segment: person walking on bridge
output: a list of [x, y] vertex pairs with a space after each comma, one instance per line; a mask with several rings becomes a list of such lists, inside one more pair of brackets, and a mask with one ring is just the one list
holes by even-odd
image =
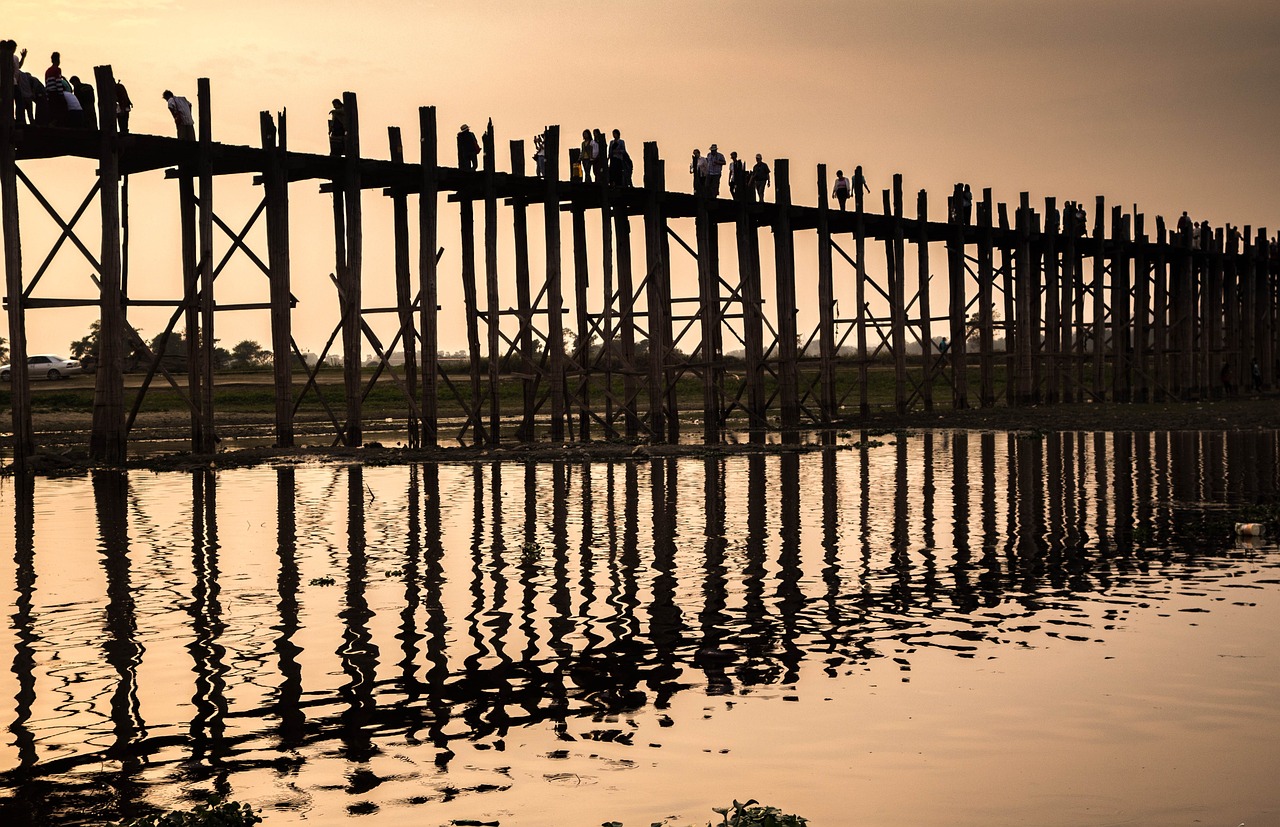
[[478, 167], [478, 159], [481, 149], [479, 142], [467, 124], [463, 124], [457, 135], [457, 144], [459, 168], [464, 170], [475, 171]]
[[712, 143], [706, 156], [707, 172], [705, 192], [708, 196], [714, 198], [718, 198], [723, 169], [726, 164], [725, 156], [719, 152], [717, 144]]
[[196, 141], [193, 116], [189, 100], [182, 96], [175, 95], [169, 90], [164, 90], [162, 95], [175, 122], [177, 137], [183, 140]]
[[770, 176], [771, 172], [769, 167], [762, 159], [762, 155], [757, 153], [755, 157], [756, 162], [753, 167], [750, 177], [750, 184], [754, 188], [757, 200], [761, 203], [764, 203], [765, 197], [765, 190], [770, 184]]
[[846, 203], [850, 195], [850, 184], [849, 179], [845, 177], [842, 170], [837, 170], [832, 196], [838, 200], [840, 211], [846, 211]]

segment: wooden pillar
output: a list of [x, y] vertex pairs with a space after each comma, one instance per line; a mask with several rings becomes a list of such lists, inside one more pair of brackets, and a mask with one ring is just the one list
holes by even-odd
[[561, 241], [559, 207], [559, 126], [548, 126], [544, 132], [545, 166], [545, 192], [544, 209], [547, 297], [549, 318], [548, 327], [548, 358], [551, 416], [550, 437], [553, 442], [564, 442], [565, 436], [563, 309], [561, 275]]
[[1202, 398], [1221, 398], [1223, 391], [1220, 374], [1225, 349], [1223, 345], [1223, 311], [1222, 292], [1225, 240], [1223, 228], [1217, 228], [1213, 236], [1207, 257], [1204, 280], [1204, 290], [1205, 294], [1202, 351]]
[[825, 164], [818, 164], [817, 169], [817, 182], [818, 198], [817, 209], [818, 275], [820, 416], [824, 425], [830, 425], [836, 416], [835, 365], [836, 356], [835, 349], [834, 293], [831, 237], [829, 225], [829, 213], [827, 169]]
[[666, 247], [664, 241], [666, 234], [666, 221], [662, 209], [664, 174], [656, 143], [646, 142], [644, 146], [644, 184], [646, 192], [644, 217], [647, 267], [646, 298], [648, 325], [648, 389], [650, 426], [654, 439], [661, 440], [667, 428], [664, 400], [665, 360], [664, 329], [668, 306], [664, 280]]
[[951, 364], [953, 391], [953, 408], [960, 410], [968, 407], [967, 388], [967, 345], [968, 331], [965, 259], [965, 231], [959, 211], [953, 208], [948, 210], [948, 225], [947, 248], [950, 331], [950, 340], [947, 353]]
[[1129, 349], [1129, 339], [1131, 332], [1130, 299], [1130, 252], [1128, 218], [1124, 215], [1121, 207], [1115, 206], [1112, 215], [1112, 259], [1110, 293], [1111, 297], [1111, 321], [1113, 358], [1112, 381], [1112, 399], [1117, 402], [1130, 402], [1132, 382]]
[[265, 159], [263, 182], [266, 207], [266, 223], [270, 277], [271, 331], [275, 412], [276, 445], [285, 448], [294, 446], [292, 385], [291, 284], [289, 229], [288, 181], [284, 166], [284, 154], [287, 149], [286, 116], [280, 112], [278, 130], [269, 112], [263, 111], [260, 115], [261, 138]]
[[921, 354], [923, 367], [922, 398], [924, 409], [930, 412], [933, 408], [933, 350], [930, 295], [931, 277], [929, 266], [928, 208], [926, 191], [922, 189], [918, 192], [917, 203], [917, 221], [915, 242], [917, 247], [917, 288], [919, 300]]
[[1028, 327], [1030, 362], [1030, 389], [1032, 402], [1038, 404], [1041, 399], [1041, 385], [1044, 373], [1042, 362], [1043, 349], [1042, 342], [1043, 322], [1041, 292], [1043, 283], [1043, 237], [1040, 214], [1032, 209], [1028, 209], [1030, 240], [1030, 259], [1028, 307], [1031, 312]]
[[1060, 397], [1063, 402], [1071, 403], [1076, 397], [1073, 381], [1073, 345], [1079, 331], [1073, 326], [1074, 309], [1079, 296], [1077, 289], [1079, 277], [1077, 243], [1078, 226], [1074, 202], [1066, 202], [1062, 214], [1062, 224], [1063, 232], [1060, 240], [1062, 265], [1060, 276], [1061, 286], [1059, 356], [1061, 360]]
[[421, 348], [421, 393], [422, 433], [421, 444], [425, 447], [438, 445], [438, 360], [437, 312], [438, 308], [437, 248], [438, 236], [438, 199], [437, 134], [436, 111], [434, 107], [419, 107], [420, 146], [422, 178], [419, 205], [419, 273]]
[[[625, 433], [628, 439], [634, 439], [639, 433], [640, 422], [637, 414], [639, 387], [635, 362], [635, 320], [634, 301], [635, 294], [632, 261], [630, 217], [624, 208], [613, 211], [615, 247], [617, 261], [618, 305], [618, 336], [623, 372], [623, 394], [626, 401], [625, 417]], [[607, 181], [601, 181], [602, 191], [607, 187]]]
[[737, 203], [736, 235], [739, 270], [739, 285], [743, 310], [743, 334], [748, 424], [751, 442], [764, 442], [767, 415], [763, 365], [763, 312], [761, 292], [758, 238], [747, 199], [739, 199]]
[[774, 227], [775, 271], [778, 310], [777, 315], [779, 373], [779, 392], [783, 441], [792, 442], [798, 440], [799, 414], [795, 283], [794, 243], [790, 217], [791, 197], [789, 183], [789, 160], [775, 159], [774, 178], [776, 207]]
[[1000, 203], [998, 207], [999, 226], [1001, 233], [1001, 269], [1003, 277], [1003, 306], [1005, 318], [1004, 328], [1005, 332], [1005, 405], [1014, 406], [1017, 402], [1017, 351], [1016, 340], [1019, 321], [1016, 308], [1015, 263], [1016, 240], [1011, 240], [1006, 204]]
[[189, 397], [193, 403], [190, 415], [191, 435], [191, 449], [193, 453], [202, 453], [204, 449], [203, 421], [200, 410], [200, 401], [203, 397], [199, 319], [199, 285], [198, 234], [193, 171], [189, 164], [179, 164], [180, 225], [183, 286], [185, 348]]
[[583, 441], [590, 440], [590, 427], [591, 411], [589, 398], [590, 320], [587, 307], [589, 274], [586, 240], [585, 209], [575, 205], [571, 211], [572, 239], [574, 270], [576, 329], [574, 359], [577, 365], [578, 379], [576, 392], [578, 408], [578, 438]]
[[1167, 398], [1170, 386], [1168, 325], [1170, 313], [1168, 278], [1169, 249], [1166, 228], [1163, 217], [1157, 215], [1156, 226], [1156, 239], [1152, 254], [1153, 310], [1152, 338], [1153, 360], [1153, 379], [1155, 386], [1152, 401], [1162, 401]]
[[864, 257], [865, 253], [866, 228], [864, 194], [864, 186], [860, 184], [854, 187], [855, 213], [854, 219], [855, 269], [855, 294], [857, 307], [856, 318], [856, 338], [858, 357], [859, 416], [866, 417], [869, 413], [869, 360], [867, 332], [866, 277]]
[[1097, 196], [1095, 210], [1094, 241], [1095, 245], [1093, 260], [1092, 285], [1093, 311], [1092, 320], [1093, 342], [1093, 364], [1092, 385], [1095, 398], [1099, 401], [1106, 400], [1105, 380], [1106, 345], [1105, 324], [1105, 266], [1105, 220], [1104, 216], [1105, 202], [1103, 196]]
[[1133, 325], [1133, 345], [1134, 401], [1144, 403], [1149, 402], [1151, 398], [1150, 332], [1151, 306], [1150, 275], [1151, 259], [1149, 249], [1149, 240], [1145, 232], [1145, 215], [1135, 212], [1133, 219], [1134, 227], [1132, 251], [1134, 294]]
[[1225, 253], [1223, 267], [1223, 287], [1224, 319], [1226, 328], [1224, 361], [1230, 365], [1236, 388], [1240, 388], [1244, 378], [1241, 350], [1240, 310], [1238, 286], [1240, 239], [1238, 228], [1230, 227], [1225, 236]]
[[719, 358], [718, 340], [720, 313], [718, 281], [718, 232], [708, 213], [708, 197], [698, 197], [695, 221], [699, 294], [700, 347], [701, 357], [703, 444], [717, 444], [720, 438], [719, 421], [719, 387], [717, 381], [717, 366]]
[[473, 430], [473, 443], [482, 445], [486, 440], [484, 419], [482, 410], [483, 400], [481, 385], [481, 378], [478, 299], [476, 281], [475, 247], [474, 184], [475, 172], [462, 172], [467, 180], [459, 184], [461, 276], [464, 300], [465, 325], [468, 348], [469, 405], [470, 411], [469, 425]]
[[902, 174], [894, 174], [892, 181], [893, 193], [893, 214], [891, 227], [893, 248], [891, 282], [891, 333], [894, 351], [895, 367], [895, 408], [898, 414], [905, 414], [907, 410], [908, 386], [906, 347], [905, 256], [905, 243], [902, 217], [904, 210], [903, 199]]
[[1047, 370], [1045, 401], [1050, 404], [1058, 403], [1061, 374], [1061, 362], [1059, 345], [1061, 333], [1059, 235], [1060, 229], [1060, 219], [1055, 198], [1047, 198], [1045, 208], [1045, 224], [1042, 239], [1043, 246], [1044, 298], [1044, 358]]
[[1275, 353], [1274, 332], [1272, 327], [1271, 298], [1272, 291], [1268, 265], [1268, 242], [1265, 228], [1258, 228], [1254, 249], [1255, 257], [1253, 263], [1255, 278], [1255, 349], [1262, 375], [1262, 384], [1264, 389], [1271, 389], [1275, 382]]
[[10, 359], [11, 366], [9, 386], [15, 468], [23, 469], [35, 453], [35, 444], [27, 361], [25, 318], [24, 280], [22, 271], [16, 154], [13, 135], [14, 116], [13, 48], [11, 40], [0, 43], [0, 219], [3, 223], [4, 252]]
[[1015, 358], [1014, 376], [1009, 379], [1016, 389], [1015, 401], [1018, 406], [1032, 405], [1035, 401], [1034, 387], [1033, 352], [1034, 339], [1038, 332], [1035, 327], [1032, 305], [1037, 298], [1038, 286], [1032, 266], [1031, 233], [1032, 214], [1029, 205], [1029, 193], [1022, 191], [1018, 208], [1015, 215], [1016, 231], [1015, 276], [1015, 314], [1013, 343]]
[[495, 445], [500, 442], [500, 401], [499, 397], [500, 365], [500, 309], [497, 250], [498, 214], [495, 180], [496, 166], [493, 120], [489, 119], [483, 138], [484, 241], [485, 249], [487, 361], [489, 416], [486, 442]]
[[605, 437], [609, 439], [616, 437], [614, 403], [615, 390], [613, 377], [618, 351], [616, 336], [614, 278], [613, 260], [614, 252], [613, 236], [610, 225], [612, 216], [607, 181], [597, 179], [601, 200], [600, 222], [601, 226], [602, 302], [602, 316], [601, 320], [603, 384], [605, 388], [604, 405]]
[[1191, 232], [1179, 232], [1179, 255], [1174, 280], [1176, 332], [1176, 386], [1179, 392], [1179, 399], [1190, 400], [1194, 386], [1194, 367], [1192, 356], [1194, 337], [1194, 268]]
[[[120, 179], [114, 106], [109, 105], [105, 94], [98, 100], [103, 123], [100, 133], [99, 179], [101, 186], [99, 193], [102, 221], [99, 349], [99, 362], [96, 373], [90, 451], [91, 459], [109, 464], [121, 464], [127, 457], [127, 434], [124, 415], [124, 373], [126, 310], [122, 294], [119, 187]], [[95, 79], [100, 89], [115, 89], [115, 82], [110, 66], [95, 67]], [[207, 129], [207, 81], [202, 81], [203, 101], [201, 124], [202, 139]]]
[[201, 417], [201, 443], [198, 453], [213, 453], [216, 447], [214, 419], [214, 381], [215, 363], [214, 352], [216, 344], [213, 247], [213, 187], [210, 83], [206, 77], [198, 80], [199, 140], [197, 168], [199, 184], [198, 224], [200, 291], [200, 370], [202, 378], [200, 403]]
[[977, 206], [978, 232], [977, 248], [978, 258], [978, 290], [980, 389], [980, 405], [985, 408], [995, 405], [994, 363], [994, 309], [993, 300], [994, 264], [993, 213], [992, 190], [984, 187], [982, 200]]
[[[531, 304], [531, 275], [528, 248], [527, 203], [524, 198], [517, 196], [511, 200], [513, 218], [515, 277], [519, 331], [517, 335], [517, 347], [521, 360], [522, 411], [521, 423], [517, 429], [517, 439], [522, 442], [534, 441], [534, 422], [537, 400], [537, 367], [535, 359]], [[520, 179], [525, 176], [524, 141], [512, 140], [510, 144], [512, 171], [512, 178]]]

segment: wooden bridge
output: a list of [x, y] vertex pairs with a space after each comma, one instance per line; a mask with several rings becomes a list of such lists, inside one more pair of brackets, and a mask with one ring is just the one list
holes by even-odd
[[[214, 333], [217, 312], [253, 308], [270, 310], [277, 445], [293, 446], [295, 414], [303, 398], [318, 397], [341, 444], [362, 444], [362, 403], [375, 382], [392, 382], [403, 392], [411, 448], [452, 439], [475, 443], [627, 437], [660, 442], [680, 440], [683, 414], [696, 414], [703, 441], [718, 442], [728, 428], [794, 439], [803, 428], [845, 424], [870, 410], [869, 371], [893, 371], [895, 409], [1206, 398], [1220, 393], [1223, 364], [1245, 385], [1255, 359], [1265, 388], [1276, 383], [1277, 244], [1262, 228], [1166, 227], [1096, 199], [1091, 229], [1049, 197], [1040, 211], [1023, 192], [1012, 212], [984, 189], [973, 222], [949, 197], [946, 221], [931, 220], [924, 190], [909, 217], [900, 174], [874, 214], [857, 191], [850, 213], [829, 208], [826, 165], [816, 167], [817, 205], [793, 205], [788, 160], [773, 161], [775, 204], [671, 192], [656, 142], [644, 143], [640, 187], [562, 179], [560, 128], [545, 129], [546, 175], [526, 175], [524, 142], [510, 141], [511, 170], [498, 172], [492, 123], [483, 135], [483, 168], [470, 170], [440, 165], [435, 107], [419, 108], [420, 159], [407, 162], [399, 128], [389, 128], [390, 161], [362, 157], [357, 98], [345, 93], [346, 131], [342, 154], [324, 155], [288, 151], [285, 114], [261, 113], [261, 147], [214, 143], [208, 79], [197, 84], [198, 141], [116, 132], [112, 96], [99, 96], [100, 131], [19, 126], [13, 120], [11, 61], [0, 53], [0, 167], [15, 461], [21, 464], [37, 450], [26, 373], [26, 310], [96, 305], [101, 321], [90, 452], [97, 461], [124, 461], [129, 434], [152, 380], [159, 374], [189, 403], [192, 450], [209, 454], [215, 448]], [[338, 318], [319, 363], [340, 340], [344, 399], [327, 400], [292, 335], [289, 186], [310, 179], [332, 198]], [[182, 240], [181, 295], [166, 301], [130, 299], [122, 270], [129, 176], [160, 171], [178, 183]], [[461, 275], [470, 367], [466, 381], [455, 382], [436, 357], [440, 306], [440, 193], [459, 210]], [[362, 191], [377, 190], [392, 201], [396, 305], [374, 309], [363, 305]], [[21, 168], [20, 161], [57, 156], [97, 159], [98, 177], [72, 220], [60, 216]], [[95, 268], [98, 295], [84, 299], [42, 298], [34, 293], [55, 251], [68, 240]], [[184, 324], [187, 375], [173, 376], [128, 323], [130, 306], [171, 306], [167, 334]], [[29, 279], [22, 269], [18, 184], [26, 187], [62, 230], [47, 259]], [[217, 304], [214, 282], [234, 253], [247, 257], [270, 279], [270, 301], [259, 305]], [[263, 199], [238, 233], [214, 212], [214, 179], [250, 174]], [[817, 243], [816, 296], [797, 296], [796, 237]], [[130, 346], [147, 352], [151, 362], [142, 388], [126, 406], [123, 357]], [[73, 226], [96, 197], [101, 210], [102, 244], [97, 256], [78, 239]], [[696, 261], [697, 295], [673, 296], [672, 257], [688, 255]], [[541, 206], [544, 217], [546, 264], [537, 269], [529, 257], [528, 209]], [[508, 208], [515, 266], [499, 273], [499, 203]], [[737, 274], [721, 272], [721, 224], [735, 227]], [[601, 258], [589, 263], [585, 215], [600, 210]], [[456, 433], [444, 433], [439, 400], [456, 402], [465, 413]], [[366, 317], [395, 313], [397, 334], [383, 343]], [[838, 316], [835, 287], [851, 282], [856, 303], [853, 315]], [[244, 239], [265, 215], [267, 254], [259, 257]], [[643, 230], [643, 270], [633, 271], [632, 218]], [[816, 330], [797, 329], [801, 302], [818, 305]], [[475, 205], [483, 210], [483, 278], [476, 264]], [[361, 372], [361, 347], [366, 340], [380, 360], [372, 378]], [[566, 274], [562, 260], [562, 213], [567, 213], [573, 264]], [[518, 409], [498, 392], [504, 379], [521, 384]], [[416, 269], [410, 246], [410, 199], [418, 206]], [[695, 238], [687, 244], [668, 222], [693, 218]], [[760, 230], [772, 232], [773, 267], [761, 261]], [[99, 90], [115, 88], [112, 69], [94, 70]], [[914, 246], [914, 290], [908, 294], [908, 243]], [[218, 234], [231, 239], [223, 257], [213, 255]], [[692, 385], [702, 404], [682, 412]], [[725, 342], [740, 346], [742, 357], [726, 357]], [[405, 356], [401, 370], [388, 358], [399, 348]]]

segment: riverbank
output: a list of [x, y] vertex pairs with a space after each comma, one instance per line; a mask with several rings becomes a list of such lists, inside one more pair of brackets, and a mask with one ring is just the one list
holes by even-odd
[[[600, 439], [586, 442], [510, 444], [492, 448], [448, 444], [432, 449], [405, 449], [406, 438], [395, 422], [367, 422], [364, 448], [331, 447], [333, 428], [329, 421], [299, 421], [296, 426], [301, 447], [283, 450], [273, 447], [271, 412], [228, 411], [218, 417], [220, 449], [214, 456], [195, 456], [184, 450], [190, 417], [183, 411], [154, 411], [141, 414], [131, 435], [131, 457], [127, 467], [160, 470], [247, 466], [270, 462], [334, 461], [367, 463], [517, 461], [563, 459], [608, 461], [631, 457], [720, 455], [821, 449], [821, 434], [808, 428], [801, 433], [801, 445], [781, 445], [777, 433], [769, 434], [764, 444], [750, 442], [744, 433], [716, 446], [698, 444], [699, 424], [689, 421], [683, 430], [689, 441], [675, 446]], [[943, 430], [1032, 432], [1093, 431], [1248, 431], [1280, 428], [1280, 395], [1266, 394], [1211, 401], [1134, 404], [1065, 404], [1010, 408], [915, 410], [903, 416], [880, 408], [865, 418], [837, 422], [842, 444], [856, 443], [861, 430], [876, 436], [902, 431]], [[81, 411], [40, 411], [35, 418], [40, 450], [33, 467], [37, 474], [78, 473], [93, 467], [86, 450], [91, 414]], [[5, 454], [11, 453], [6, 435]]]

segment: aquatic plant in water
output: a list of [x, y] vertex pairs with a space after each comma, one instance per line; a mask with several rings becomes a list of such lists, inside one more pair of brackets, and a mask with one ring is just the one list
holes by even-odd
[[117, 823], [112, 827], [248, 827], [260, 823], [263, 819], [247, 804], [226, 800], [215, 796], [191, 810], [176, 810], [161, 814], [155, 814]]
[[[762, 805], [755, 799], [750, 799], [743, 804], [735, 800], [731, 806], [721, 808], [717, 807], [712, 810], [721, 815], [721, 821], [716, 824], [708, 823], [707, 827], [806, 827], [808, 819], [792, 814], [783, 814], [779, 808]], [[603, 822], [602, 827], [624, 827], [620, 821]], [[663, 827], [663, 822], [653, 822], [650, 827]]]

